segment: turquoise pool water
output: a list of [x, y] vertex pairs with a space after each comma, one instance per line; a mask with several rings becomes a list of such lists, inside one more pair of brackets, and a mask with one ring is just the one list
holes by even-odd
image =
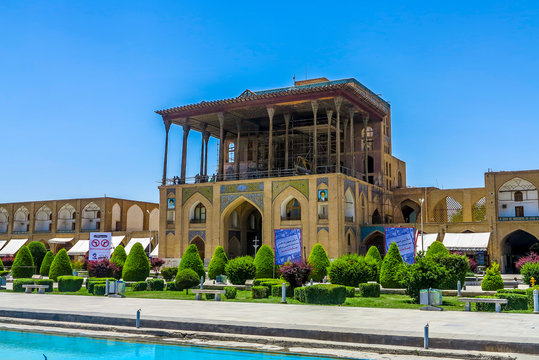
[[45, 360], [45, 354], [48, 360], [87, 359], [105, 359], [109, 360], [120, 359], [171, 360], [176, 359], [189, 360], [193, 359], [200, 360], [212, 359], [227, 360], [231, 359], [254, 360], [262, 359], [267, 360], [308, 360], [327, 359], [329, 358], [312, 357], [230, 350], [199, 347], [154, 344], [144, 343], [131, 343], [111, 340], [87, 338], [83, 337], [61, 336], [26, 332], [0, 331], [0, 360]]

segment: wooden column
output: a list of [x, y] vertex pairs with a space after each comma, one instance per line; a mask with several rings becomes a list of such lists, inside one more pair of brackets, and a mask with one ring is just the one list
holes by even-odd
[[351, 168], [349, 158], [349, 148], [348, 135], [348, 126], [349, 118], [345, 117], [343, 124], [343, 158], [344, 166], [348, 168], [349, 169]]
[[334, 99], [336, 112], [336, 172], [341, 172], [341, 141], [340, 120], [340, 110], [342, 102], [342, 98], [338, 97]]
[[205, 150], [205, 146], [204, 135], [206, 131], [207, 124], [204, 124], [201, 132], [202, 136], [201, 143], [201, 153], [200, 168], [199, 175], [202, 181], [202, 177], [204, 176], [204, 166]]
[[313, 173], [317, 173], [317, 166], [318, 166], [317, 162], [318, 154], [317, 123], [317, 119], [318, 103], [316, 100], [312, 100], [311, 102], [313, 113], [313, 126], [314, 124], [313, 133], [313, 170], [312, 168]]
[[356, 169], [355, 154], [355, 148], [354, 144], [355, 144], [354, 123], [354, 110], [353, 108], [349, 110], [350, 126], [350, 147], [349, 151], [351, 152], [351, 162], [352, 176], [356, 177], [356, 172], [355, 174]]
[[331, 124], [332, 120], [333, 110], [328, 110], [326, 111], [328, 120], [327, 135], [327, 161], [328, 171], [330, 171], [329, 165], [330, 167], [331, 163]]
[[167, 120], [164, 120], [164, 122], [166, 133], [165, 147], [164, 158], [163, 172], [162, 181], [162, 185], [166, 185], [167, 171], [167, 166], [168, 146], [169, 130], [171, 125], [171, 121]]
[[218, 173], [217, 177], [219, 181], [223, 179], [224, 171], [224, 121], [224, 113], [221, 112], [217, 114], [218, 116], [219, 123], [220, 127], [220, 133], [219, 140], [220, 138], [219, 154]]
[[237, 138], [235, 146], [235, 170], [237, 179], [241, 178], [240, 177], [240, 153], [241, 155], [240, 148], [240, 134], [242, 122], [241, 119], [236, 119], [237, 131]]
[[363, 124], [364, 134], [363, 138], [364, 148], [364, 165], [365, 181], [368, 182], [368, 157], [367, 130], [369, 118], [369, 114], [365, 114], [363, 117]]
[[289, 169], [289, 122], [291, 117], [291, 113], [286, 113], [284, 114], [285, 126], [285, 169]]
[[273, 119], [275, 112], [275, 108], [271, 107], [267, 107], [267, 110], [269, 118], [269, 133], [268, 154], [268, 176], [271, 176], [271, 171], [273, 167]]
[[190, 129], [190, 127], [186, 121], [183, 125], [183, 138], [182, 151], [181, 172], [181, 179], [182, 183], [185, 183], [186, 173], [187, 150], [187, 142]]
[[203, 174], [205, 178], [205, 181], [207, 181], [207, 176], [208, 176], [207, 172], [208, 154], [208, 147], [209, 137], [210, 133], [206, 131], [203, 135], [203, 139], [205, 148], [204, 159], [204, 165]]

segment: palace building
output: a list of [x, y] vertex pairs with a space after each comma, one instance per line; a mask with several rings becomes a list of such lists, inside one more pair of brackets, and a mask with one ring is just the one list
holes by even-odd
[[[331, 81], [325, 78], [297, 81], [291, 87], [259, 91], [246, 90], [235, 98], [203, 102], [157, 111], [165, 124], [165, 144], [162, 183], [160, 187], [159, 240], [159, 257], [176, 263], [189, 244], [195, 244], [207, 263], [217, 245], [223, 246], [229, 257], [254, 254], [258, 245], [267, 244], [273, 247], [277, 230], [290, 229], [301, 234], [302, 257], [306, 258], [315, 243], [323, 244], [332, 259], [346, 253], [363, 253], [373, 244], [385, 253], [384, 231], [386, 227], [414, 227], [420, 230], [420, 218], [424, 220], [422, 241], [426, 249], [431, 241], [440, 240], [449, 248], [475, 257], [480, 265], [486, 265], [493, 260], [499, 262], [505, 272], [513, 272], [515, 259], [525, 253], [536, 242], [539, 235], [539, 207], [536, 186], [539, 182], [539, 171], [486, 173], [484, 188], [453, 189], [417, 188], [406, 186], [406, 164], [392, 155], [391, 107], [389, 103], [354, 79]], [[182, 126], [183, 132], [180, 174], [167, 174], [169, 131], [172, 125]], [[211, 136], [219, 141], [218, 168], [208, 170], [208, 143]], [[200, 153], [188, 154], [187, 140], [191, 131], [201, 132]], [[186, 177], [187, 160], [199, 163], [196, 177]]]

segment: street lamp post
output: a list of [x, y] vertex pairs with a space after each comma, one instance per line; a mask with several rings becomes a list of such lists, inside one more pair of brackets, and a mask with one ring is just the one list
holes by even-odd
[[420, 205], [421, 225], [421, 239], [422, 249], [423, 253], [425, 251], [424, 247], [424, 243], [423, 226], [423, 208], [424, 198], [420, 198], [419, 201], [420, 201]]

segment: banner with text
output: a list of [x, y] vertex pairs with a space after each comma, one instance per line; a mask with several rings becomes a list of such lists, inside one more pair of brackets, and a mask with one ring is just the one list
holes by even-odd
[[111, 233], [109, 232], [107, 233], [90, 233], [89, 246], [89, 261], [98, 261], [106, 259], [110, 259], [111, 239]]
[[392, 242], [396, 243], [399, 249], [401, 255], [404, 261], [409, 264], [414, 264], [415, 254], [414, 248], [415, 240], [415, 228], [385, 228], [386, 248], [386, 254]]
[[301, 261], [301, 229], [275, 229], [275, 264], [282, 265], [288, 262], [296, 263]]

